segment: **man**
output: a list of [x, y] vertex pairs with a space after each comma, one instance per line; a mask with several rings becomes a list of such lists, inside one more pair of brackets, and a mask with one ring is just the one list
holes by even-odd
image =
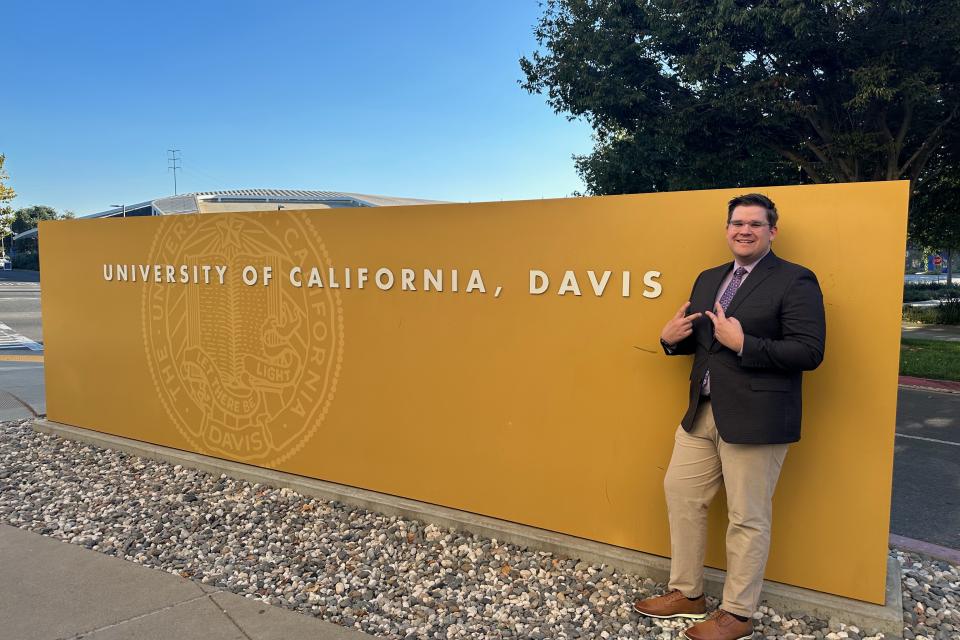
[[769, 547], [773, 494], [788, 445], [800, 439], [802, 371], [815, 369], [823, 359], [825, 337], [824, 307], [817, 279], [809, 269], [780, 259], [770, 249], [777, 232], [778, 213], [772, 200], [760, 194], [746, 194], [728, 202], [726, 237], [734, 261], [700, 273], [689, 299], [663, 329], [660, 340], [667, 355], [694, 354], [688, 408], [676, 432], [674, 449], [664, 482], [671, 536], [671, 573], [667, 595], [637, 601], [634, 608], [644, 615], [660, 618], [706, 618], [703, 572], [708, 507], [722, 483], [726, 488], [729, 524], [726, 535], [727, 574], [720, 608], [706, 620], [683, 632], [689, 640], [738, 640], [753, 635], [752, 616], [758, 604]]

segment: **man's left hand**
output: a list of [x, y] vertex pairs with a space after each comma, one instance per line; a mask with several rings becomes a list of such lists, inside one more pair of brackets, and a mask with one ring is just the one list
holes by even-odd
[[741, 325], [737, 319], [732, 317], [727, 317], [722, 307], [719, 302], [715, 304], [715, 313], [706, 310], [705, 314], [713, 322], [715, 335], [716, 339], [724, 346], [739, 354], [743, 350], [744, 334]]

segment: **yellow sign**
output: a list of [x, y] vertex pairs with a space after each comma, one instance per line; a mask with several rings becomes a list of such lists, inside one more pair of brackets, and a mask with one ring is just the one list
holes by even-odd
[[[663, 356], [658, 340], [661, 327], [685, 299], [699, 271], [730, 260], [724, 236], [726, 201], [748, 189], [574, 199], [409, 207], [213, 214], [40, 223], [48, 417], [58, 422], [470, 511], [664, 556], [670, 552], [662, 484], [676, 426], [685, 410], [690, 360]], [[874, 602], [883, 602], [892, 469], [907, 182], [767, 188], [782, 214], [774, 251], [817, 272], [826, 304], [828, 335], [825, 363], [805, 376], [803, 440], [790, 448], [778, 488], [768, 579]], [[707, 564], [723, 568], [723, 501], [713, 508]]]

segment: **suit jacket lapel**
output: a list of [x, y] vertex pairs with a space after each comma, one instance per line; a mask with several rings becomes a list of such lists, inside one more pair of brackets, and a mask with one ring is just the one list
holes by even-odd
[[[703, 309], [712, 311], [719, 292], [720, 287], [726, 275], [732, 267], [733, 262], [726, 265], [713, 269], [703, 276], [702, 291], [706, 298], [702, 299]], [[695, 332], [701, 342], [706, 348], [711, 349], [718, 344], [714, 335], [712, 322], [704, 316], [695, 322]], [[699, 330], [697, 327], [699, 322]]]
[[719, 268], [711, 270], [704, 278], [704, 288], [709, 293], [710, 297], [706, 305], [706, 309], [713, 311], [714, 303], [720, 293], [719, 289], [725, 277], [729, 272], [733, 265], [733, 261]]
[[755, 267], [737, 291], [727, 308], [726, 315], [733, 315], [742, 301], [752, 293], [761, 282], [771, 275], [779, 262], [779, 258], [776, 257], [771, 250]]

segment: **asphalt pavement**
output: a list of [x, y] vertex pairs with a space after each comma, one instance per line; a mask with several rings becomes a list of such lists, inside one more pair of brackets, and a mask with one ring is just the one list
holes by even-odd
[[960, 394], [920, 390], [901, 387], [898, 393], [898, 402], [891, 515], [891, 533], [953, 549], [960, 549]]
[[46, 413], [43, 360], [43, 340], [40, 307], [40, 290], [39, 273], [19, 270], [0, 271], [0, 420], [8, 420]]
[[[0, 359], [0, 421], [31, 417], [35, 414], [41, 415], [46, 413], [44, 378], [44, 367], [43, 362], [28, 361], [13, 362]], [[4, 352], [0, 351], [0, 357]]]
[[40, 311], [40, 285], [38, 272], [24, 271], [0, 271], [0, 353], [11, 351], [15, 341], [20, 343], [21, 349], [24, 353], [41, 350], [43, 341]]

